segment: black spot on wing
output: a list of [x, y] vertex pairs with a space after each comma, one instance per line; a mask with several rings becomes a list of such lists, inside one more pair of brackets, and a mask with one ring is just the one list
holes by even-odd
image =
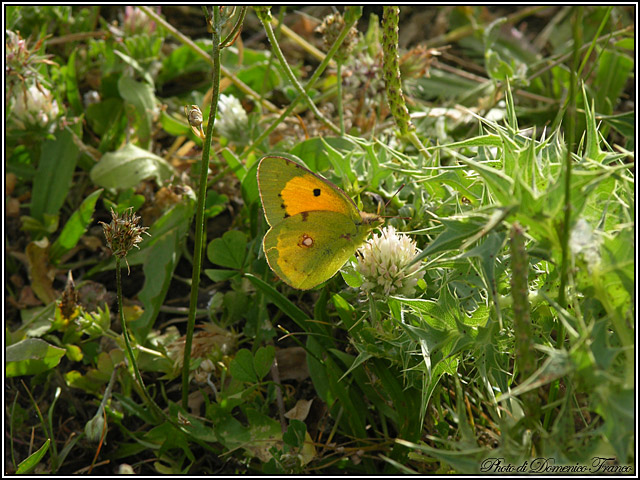
[[321, 193], [321, 189], [317, 188], [316, 187], [313, 191], [313, 194], [315, 197], [319, 197]]

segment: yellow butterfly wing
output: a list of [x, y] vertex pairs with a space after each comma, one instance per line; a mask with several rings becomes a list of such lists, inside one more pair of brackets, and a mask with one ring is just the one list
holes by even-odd
[[267, 156], [259, 162], [257, 175], [259, 190], [266, 218], [271, 227], [263, 239], [263, 247], [269, 266], [281, 279], [294, 288], [310, 289], [331, 278], [366, 239], [370, 231], [383, 220], [377, 215], [360, 212], [353, 201], [338, 187], [295, 162], [283, 157]]
[[266, 156], [260, 161], [257, 172], [259, 190], [267, 222], [272, 226], [287, 218], [303, 212], [316, 211], [329, 211], [339, 213], [353, 219], [354, 223], [359, 221], [360, 214], [355, 204], [340, 188], [295, 162], [283, 157], [273, 156]]
[[264, 237], [263, 246], [269, 266], [280, 278], [292, 287], [305, 290], [310, 289], [331, 278], [344, 264], [364, 241], [376, 223], [356, 223], [349, 217], [341, 213], [330, 211], [311, 211], [297, 214], [286, 218], [271, 228]]

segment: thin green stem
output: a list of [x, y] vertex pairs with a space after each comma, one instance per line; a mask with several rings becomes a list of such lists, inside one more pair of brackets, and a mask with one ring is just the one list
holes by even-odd
[[243, 24], [248, 8], [247, 6], [242, 6], [241, 10], [235, 25], [232, 30], [227, 36], [221, 43], [221, 48], [225, 48], [233, 44], [236, 38], [239, 34]]
[[15, 416], [15, 412], [17, 401], [19, 395], [19, 391], [16, 391], [16, 395], [14, 399], [9, 420], [10, 436], [10, 443], [11, 455], [12, 463], [14, 471], [18, 469], [16, 464], [14, 447], [13, 436], [13, 421], [16, 417]]
[[[116, 264], [115, 268], [116, 270], [117, 300], [119, 313], [125, 344], [125, 349], [130, 363], [133, 369], [135, 378], [139, 386], [142, 397], [155, 415], [157, 417], [163, 418], [169, 422], [175, 427], [188, 434], [178, 423], [161, 409], [149, 394], [144, 384], [131, 344], [126, 319], [124, 315], [123, 306], [121, 263], [120, 256], [115, 257]], [[107, 388], [104, 394], [110, 393]]]
[[212, 53], [213, 61], [212, 96], [205, 140], [203, 146], [199, 184], [199, 188], [196, 213], [195, 238], [190, 303], [184, 352], [182, 378], [182, 405], [184, 409], [188, 409], [189, 379], [192, 341], [194, 329], [201, 269], [202, 263], [204, 223], [204, 216], [211, 143], [220, 90], [221, 65], [220, 60], [220, 38], [221, 24], [219, 7], [213, 6], [213, 31], [212, 35], [213, 45]]
[[340, 129], [335, 125], [319, 111], [317, 107], [304, 88], [300, 83], [292, 71], [280, 48], [269, 19], [272, 18], [269, 16], [259, 15], [259, 16], [271, 45], [273, 52], [278, 59], [287, 77], [291, 83], [306, 102], [308, 106], [317, 118], [318, 118], [327, 126], [336, 133], [340, 133]]
[[[32, 394], [22, 379], [21, 382], [27, 393], [36, 411], [39, 420], [46, 435], [50, 439], [50, 443], [52, 446], [55, 442], [52, 431], [49, 431], [48, 425], [45, 421], [41, 411]], [[51, 462], [53, 471], [56, 466], [57, 462], [57, 456], [56, 452], [52, 447]]]
[[[260, 93], [262, 98], [267, 88], [267, 84], [270, 78], [274, 60], [274, 56], [270, 54], [268, 63], [266, 68], [266, 72], [263, 78]], [[282, 6], [279, 11], [279, 16], [278, 23], [275, 30], [275, 35], [276, 39], [280, 39], [282, 20], [286, 11], [286, 6]]]
[[[597, 32], [595, 34], [586, 54], [584, 56], [581, 64], [579, 68], [577, 73], [577, 77], [581, 77], [583, 71], [593, 50], [595, 47], [598, 39], [608, 20], [613, 7], [611, 5], [607, 10], [601, 22]], [[610, 38], [611, 34], [608, 35]]]
[[[582, 7], [577, 7], [573, 24], [573, 63], [571, 71], [571, 79], [569, 83], [567, 122], [566, 134], [567, 138], [564, 178], [564, 207], [563, 230], [561, 238], [561, 248], [562, 254], [558, 303], [564, 309], [567, 305], [567, 298], [566, 293], [568, 278], [568, 269], [570, 256], [569, 243], [572, 210], [571, 203], [571, 188], [572, 156], [575, 144], [576, 108], [576, 90], [578, 79], [578, 72], [580, 60], [580, 45], [582, 45]], [[556, 342], [556, 347], [561, 348], [565, 341], [565, 328], [562, 322], [558, 322]], [[559, 380], [551, 383], [548, 401], [549, 405], [556, 401], [559, 391]], [[546, 413], [543, 423], [545, 430], [549, 425], [552, 411], [550, 408]]]
[[[323, 73], [349, 32], [349, 29], [356, 23], [357, 18], [352, 21], [345, 21], [345, 25], [334, 43], [314, 73], [307, 82], [305, 89], [308, 91], [313, 87], [320, 76]], [[298, 94], [293, 100], [284, 112], [282, 112], [279, 116], [242, 154], [240, 158], [245, 158], [258, 146], [265, 140], [268, 136], [294, 109], [299, 101], [303, 98], [302, 94]]]
[[[561, 241], [562, 254], [560, 288], [558, 303], [564, 308], [567, 306], [566, 289], [568, 278], [568, 269], [570, 254], [568, 243], [569, 244], [572, 208], [571, 203], [571, 192], [572, 156], [575, 148], [576, 106], [576, 97], [577, 93], [576, 88], [578, 84], [578, 67], [580, 59], [580, 55], [578, 46], [582, 44], [582, 7], [577, 7], [576, 12], [573, 31], [574, 49], [573, 66], [571, 72], [571, 80], [569, 83], [569, 95], [568, 93], [569, 107], [567, 113], [567, 146], [565, 159], [564, 194], [564, 207], [563, 230]], [[559, 335], [557, 339], [558, 345], [562, 345], [564, 341], [564, 332], [562, 328], [562, 336]]]
[[339, 123], [341, 137], [345, 135], [344, 115], [343, 110], [342, 85], [342, 61], [337, 61], [337, 66], [336, 70], [337, 82], [336, 84], [337, 88], [337, 106], [339, 117]]
[[146, 402], [155, 413], [158, 414], [163, 415], [162, 411], [149, 396], [141, 376], [133, 350], [131, 345], [126, 318], [124, 314], [123, 306], [121, 259], [119, 256], [115, 256], [116, 283], [117, 289], [117, 299], [119, 315], [125, 344], [125, 348], [137, 382], [143, 397]]

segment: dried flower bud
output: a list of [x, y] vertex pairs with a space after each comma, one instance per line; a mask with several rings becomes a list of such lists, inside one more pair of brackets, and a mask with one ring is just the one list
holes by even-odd
[[105, 427], [105, 423], [103, 415], [103, 409], [99, 408], [95, 416], [85, 424], [85, 434], [88, 440], [95, 443], [99, 442], [102, 436]]
[[143, 227], [138, 225], [140, 218], [133, 213], [133, 207], [130, 207], [120, 215], [111, 210], [112, 220], [110, 224], [101, 222], [108, 246], [116, 257], [121, 259], [125, 257], [133, 247], [139, 248], [138, 245], [142, 240], [141, 234], [145, 234], [149, 235], [147, 231], [148, 227]]
[[189, 105], [184, 107], [185, 114], [188, 120], [190, 126], [194, 134], [203, 140], [206, 138], [202, 125], [203, 123], [203, 115], [201, 111], [197, 105]]
[[[321, 25], [316, 28], [316, 32], [320, 33], [323, 37], [325, 50], [329, 50], [336, 41], [345, 25], [345, 21], [341, 14], [335, 13], [325, 17]], [[350, 55], [358, 39], [358, 32], [355, 27], [351, 27], [347, 35], [335, 55], [336, 60], [343, 63]]]
[[69, 270], [66, 287], [62, 293], [61, 299], [58, 305], [62, 315], [66, 319], [71, 319], [76, 313], [78, 306], [79, 296], [74, 283], [71, 270]]

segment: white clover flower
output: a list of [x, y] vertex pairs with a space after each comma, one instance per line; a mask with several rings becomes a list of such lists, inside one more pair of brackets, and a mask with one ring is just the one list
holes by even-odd
[[571, 232], [569, 243], [570, 249], [574, 256], [582, 255], [586, 263], [589, 270], [596, 266], [600, 263], [600, 255], [599, 250], [601, 239], [596, 234], [589, 223], [582, 218], [579, 218]]
[[53, 126], [52, 121], [58, 117], [59, 113], [59, 109], [56, 101], [51, 93], [43, 86], [38, 87], [34, 84], [29, 89], [24, 92], [20, 92], [16, 97], [12, 112], [13, 119], [18, 126], [22, 129], [26, 129], [28, 125], [33, 125], [42, 127]]
[[235, 143], [245, 143], [247, 139], [248, 123], [248, 118], [246, 112], [237, 98], [231, 95], [224, 95], [220, 95], [218, 106], [218, 114], [215, 126], [220, 134]]
[[360, 287], [362, 291], [386, 296], [395, 295], [410, 296], [414, 294], [417, 283], [423, 277], [424, 272], [420, 270], [420, 262], [408, 267], [407, 266], [414, 258], [418, 252], [415, 241], [411, 240], [409, 236], [402, 233], [397, 233], [394, 227], [386, 226], [380, 235], [373, 235], [367, 244], [360, 249], [361, 257], [358, 257], [358, 263], [356, 269], [364, 278], [364, 282]]

